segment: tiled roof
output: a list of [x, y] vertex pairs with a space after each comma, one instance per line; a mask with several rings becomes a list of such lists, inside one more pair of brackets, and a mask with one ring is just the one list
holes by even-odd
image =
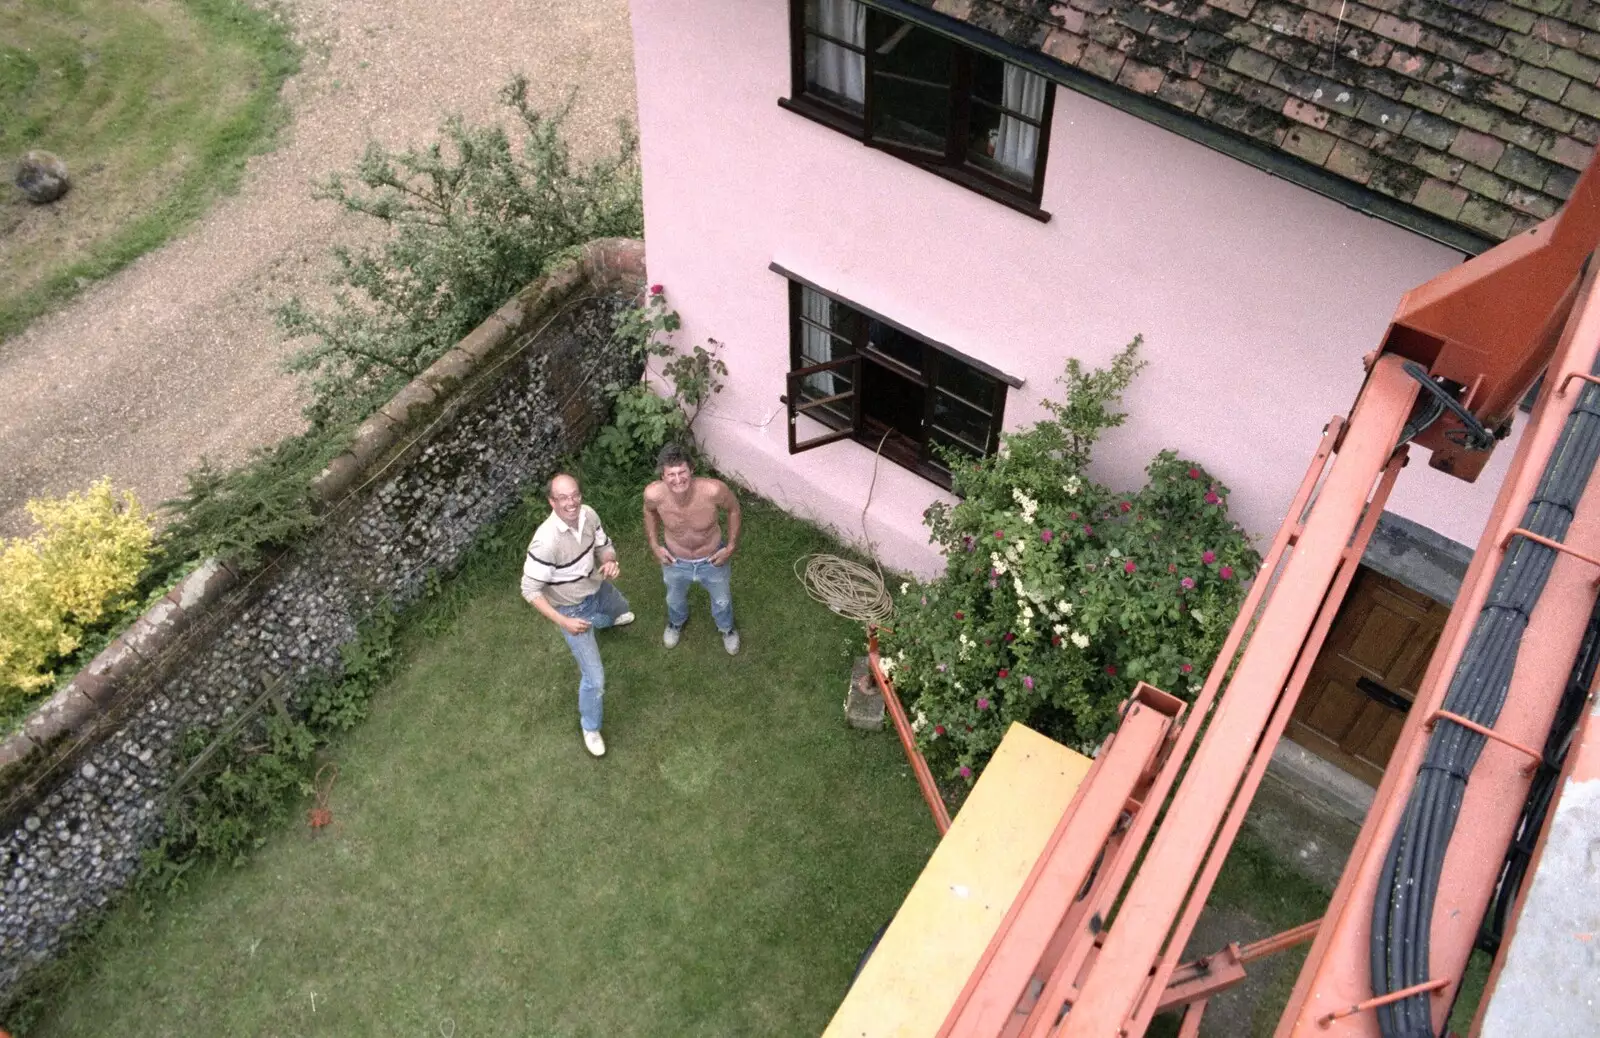
[[1165, 104], [1495, 241], [1516, 234], [1553, 214], [1566, 199], [1600, 134], [1600, 4], [1585, 0], [1218, 0], [912, 0], [1032, 51]]

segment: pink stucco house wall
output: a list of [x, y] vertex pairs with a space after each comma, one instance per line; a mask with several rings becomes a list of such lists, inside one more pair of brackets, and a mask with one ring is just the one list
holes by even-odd
[[[1123, 401], [1130, 418], [1098, 447], [1095, 477], [1114, 486], [1136, 486], [1154, 452], [1169, 446], [1202, 463], [1232, 488], [1231, 511], [1254, 535], [1271, 537], [1330, 416], [1348, 411], [1363, 378], [1361, 355], [1376, 346], [1403, 292], [1463, 260], [1464, 252], [1354, 209], [1065, 86], [1056, 86], [1039, 207], [1052, 215], [1045, 223], [778, 105], [791, 95], [791, 22], [786, 0], [632, 0], [649, 274], [684, 320], [679, 343], [719, 340], [730, 372], [726, 390], [700, 420], [698, 431], [718, 467], [784, 507], [873, 549], [885, 566], [927, 574], [941, 568], [920, 520], [925, 506], [945, 493], [928, 480], [849, 439], [791, 455], [782, 398], [791, 361], [789, 282], [780, 269], [1010, 377], [1003, 426], [1011, 430], [1034, 421], [1068, 357], [1102, 365], [1138, 332], [1148, 366]], [[1478, 485], [1464, 484], [1413, 459], [1388, 508], [1457, 542], [1476, 542], [1510, 451], [1504, 443]]]

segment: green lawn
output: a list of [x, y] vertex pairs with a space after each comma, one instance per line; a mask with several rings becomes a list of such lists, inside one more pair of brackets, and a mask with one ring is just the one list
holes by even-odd
[[[236, 182], [246, 159], [267, 141], [281, 116], [278, 89], [297, 64], [296, 50], [283, 23], [245, 0], [172, 0], [132, 3], [122, 0], [12, 0], [0, 6], [0, 161], [8, 180], [0, 198], [0, 340], [16, 332], [32, 318], [65, 301], [93, 279], [105, 277], [165, 241]], [[27, 149], [52, 150], [66, 161], [75, 186], [62, 200], [44, 207], [31, 206], [9, 183], [13, 164]]]
[[698, 591], [682, 645], [662, 649], [663, 585], [644, 548], [636, 502], [595, 501], [622, 549], [622, 587], [640, 618], [633, 627], [601, 634], [608, 675], [605, 760], [589, 759], [578, 738], [575, 665], [555, 630], [517, 596], [523, 544], [543, 509], [525, 512], [406, 628], [402, 670], [339, 750], [331, 830], [313, 838], [303, 824], [276, 836], [245, 867], [205, 876], [147, 920], [126, 907], [76, 956], [30, 1035], [815, 1035], [831, 1017], [864, 946], [897, 907], [935, 844], [935, 831], [893, 734], [849, 730], [840, 709], [852, 656], [863, 650], [860, 629], [809, 600], [791, 571], [798, 555], [835, 548], [821, 535], [760, 502], [748, 502], [734, 589], [745, 649], [727, 658]]

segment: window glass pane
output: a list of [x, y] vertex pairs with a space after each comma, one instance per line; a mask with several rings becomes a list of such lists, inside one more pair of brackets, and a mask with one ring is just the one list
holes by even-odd
[[821, 39], [808, 33], [806, 37], [806, 81], [805, 92], [858, 116], [864, 114], [864, 56], [830, 41]]
[[971, 90], [974, 97], [997, 107], [1003, 105], [1004, 77], [1007, 64], [1000, 59], [974, 50], [970, 55], [971, 69]]
[[936, 382], [941, 389], [986, 415], [992, 414], [998, 381], [942, 352], [938, 357]]
[[803, 323], [808, 323], [829, 331], [846, 341], [833, 347], [833, 355], [821, 358], [828, 361], [851, 351], [849, 344], [854, 339], [856, 330], [859, 326], [860, 314], [852, 308], [806, 286], [801, 286]]
[[867, 422], [879, 428], [888, 427], [901, 436], [918, 444], [923, 440], [925, 390], [923, 386], [883, 366], [869, 362], [863, 362], [861, 367], [862, 395], [862, 413]]
[[881, 322], [869, 319], [868, 330], [868, 343], [870, 347], [905, 365], [914, 371], [921, 372], [924, 367], [924, 346], [921, 341]]
[[940, 154], [944, 154], [950, 129], [951, 90], [956, 45], [950, 40], [887, 16], [874, 16], [869, 40], [873, 55], [873, 136], [878, 139]]
[[860, 48], [865, 47], [865, 6], [857, 0], [805, 0], [805, 27], [809, 29]]
[[968, 159], [972, 164], [1030, 190], [1033, 185], [1037, 161], [1040, 128], [1034, 123], [1042, 117], [1047, 83], [1040, 77], [1019, 68], [1002, 64], [1001, 106], [997, 107], [982, 98], [975, 98], [971, 108]]
[[945, 440], [970, 452], [985, 454], [989, 451], [990, 416], [962, 402], [942, 391], [936, 390], [933, 402], [933, 428], [930, 434], [936, 433]]

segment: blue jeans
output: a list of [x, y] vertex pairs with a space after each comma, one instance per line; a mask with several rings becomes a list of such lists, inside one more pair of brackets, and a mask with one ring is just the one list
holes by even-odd
[[599, 589], [575, 605], [555, 607], [564, 616], [588, 621], [591, 627], [582, 634], [574, 635], [561, 630], [580, 668], [579, 702], [580, 722], [584, 731], [599, 731], [602, 723], [604, 683], [604, 670], [596, 638], [596, 631], [612, 626], [616, 618], [629, 610], [629, 603], [610, 581], [603, 581]]
[[661, 567], [666, 588], [667, 620], [670, 627], [682, 628], [688, 620], [688, 594], [691, 584], [701, 584], [710, 595], [712, 615], [718, 629], [725, 634], [735, 629], [731, 594], [731, 563], [725, 562], [719, 566], [709, 562], [707, 558], [692, 560], [680, 559]]

